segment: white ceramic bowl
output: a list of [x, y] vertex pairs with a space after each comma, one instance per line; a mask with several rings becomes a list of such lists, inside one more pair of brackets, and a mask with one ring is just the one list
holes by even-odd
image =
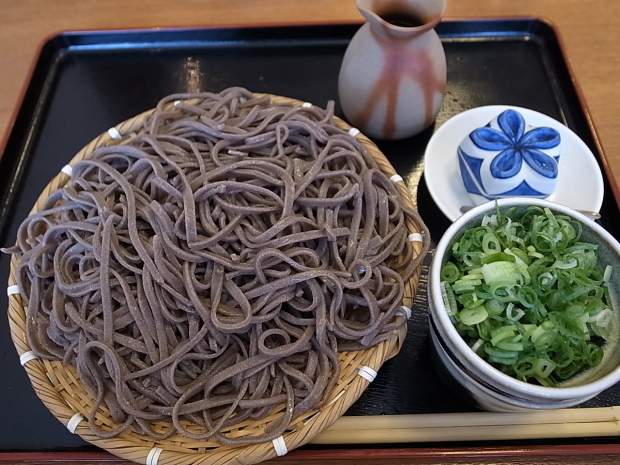
[[[459, 239], [463, 232], [469, 228], [480, 225], [483, 215], [495, 212], [495, 202], [487, 202], [469, 211], [456, 220], [448, 229], [439, 242], [430, 268], [428, 288], [430, 331], [434, 356], [439, 360], [437, 367], [444, 380], [465, 390], [481, 409], [495, 411], [514, 411], [532, 409], [549, 409], [575, 406], [597, 395], [620, 381], [620, 342], [607, 342], [604, 347], [604, 356], [601, 363], [568, 380], [559, 387], [547, 387], [522, 382], [501, 372], [486, 362], [471, 349], [458, 333], [450, 319], [441, 297], [440, 272], [454, 241]], [[609, 283], [613, 309], [616, 313], [620, 312], [620, 280], [616, 279], [620, 271], [620, 244], [602, 227], [574, 210], [546, 200], [539, 199], [509, 198], [496, 201], [502, 210], [512, 206], [524, 211], [530, 205], [549, 207], [552, 211], [572, 217], [583, 224], [583, 241], [599, 244], [599, 262], [600, 266], [613, 265], [616, 278]]]

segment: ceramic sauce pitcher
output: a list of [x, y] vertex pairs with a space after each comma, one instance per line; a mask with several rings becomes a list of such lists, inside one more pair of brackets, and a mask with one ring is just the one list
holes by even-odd
[[445, 52], [434, 27], [441, 21], [446, 9], [446, 0], [357, 0], [357, 7], [367, 21], [354, 36], [345, 52], [339, 76], [339, 98], [344, 113], [350, 124], [372, 137], [384, 139], [399, 139], [415, 135], [431, 125], [440, 109], [444, 94], [447, 76]]

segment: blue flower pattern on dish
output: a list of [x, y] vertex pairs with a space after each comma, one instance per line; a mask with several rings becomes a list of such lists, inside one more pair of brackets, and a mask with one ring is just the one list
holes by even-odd
[[471, 132], [459, 146], [458, 151], [459, 165], [463, 181], [468, 192], [490, 199], [514, 196], [528, 196], [540, 198], [548, 197], [555, 189], [559, 172], [559, 150], [561, 139], [559, 132], [551, 127], [529, 127], [520, 113], [514, 110], [506, 110], [487, 125]]

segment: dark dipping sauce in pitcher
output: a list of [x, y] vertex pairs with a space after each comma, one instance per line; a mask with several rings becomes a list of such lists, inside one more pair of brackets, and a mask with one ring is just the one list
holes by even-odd
[[418, 27], [423, 25], [424, 21], [418, 17], [414, 15], [400, 12], [388, 12], [380, 15], [380, 17], [385, 21], [395, 26], [402, 27]]

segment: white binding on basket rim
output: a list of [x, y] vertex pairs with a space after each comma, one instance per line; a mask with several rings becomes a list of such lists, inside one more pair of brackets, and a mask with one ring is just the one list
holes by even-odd
[[153, 447], [149, 452], [146, 459], [146, 465], [157, 465], [160, 456], [164, 449], [156, 447]]
[[418, 232], [409, 234], [408, 239], [411, 242], [423, 242], [424, 240], [423, 235], [420, 233], [416, 233]]
[[406, 317], [406, 319], [410, 319], [412, 315], [412, 309], [404, 305], [399, 308], [401, 309], [397, 311], [396, 314], [400, 314]]
[[275, 451], [278, 456], [283, 456], [287, 454], [288, 450], [284, 439], [282, 435], [272, 440], [272, 443], [274, 447]]
[[362, 366], [358, 371], [358, 375], [365, 379], [369, 382], [373, 382], [377, 375], [376, 371], [370, 367], [366, 366]]
[[75, 432], [79, 423], [85, 419], [83, 415], [82, 414], [78, 412], [78, 413], [74, 414], [69, 421], [66, 426], [69, 431], [73, 434], [75, 434]]
[[71, 177], [72, 176], [72, 172], [73, 168], [69, 165], [65, 165], [61, 170], [61, 172]]
[[7, 296], [16, 295], [16, 294], [20, 294], [20, 290], [18, 285], [11, 285], [7, 287]]
[[398, 174], [393, 174], [389, 179], [393, 182], [403, 182], [403, 177]]
[[122, 138], [122, 134], [115, 128], [117, 127], [110, 127], [107, 132], [109, 136], [113, 139], [117, 140]]
[[20, 362], [22, 366], [25, 366], [25, 364], [32, 360], [34, 360], [38, 358], [36, 354], [32, 351], [28, 351], [23, 353], [20, 357]]
[[360, 130], [356, 128], [352, 127], [351, 127], [348, 132], [350, 136], [354, 137], [360, 134]]

